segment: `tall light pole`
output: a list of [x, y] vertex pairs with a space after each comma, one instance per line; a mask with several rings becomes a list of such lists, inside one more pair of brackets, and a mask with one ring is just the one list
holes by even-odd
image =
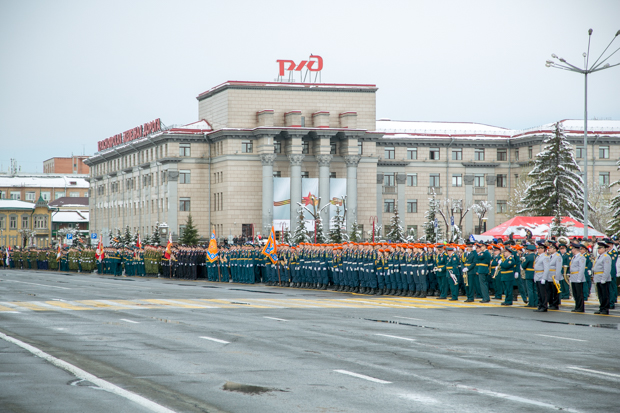
[[618, 30], [614, 37], [596, 61], [589, 67], [589, 60], [590, 42], [593, 29], [588, 29], [588, 48], [587, 52], [583, 53], [584, 61], [584, 68], [582, 69], [569, 63], [563, 58], [559, 57], [555, 54], [552, 54], [552, 58], [557, 60], [561, 63], [551, 60], [546, 60], [546, 67], [551, 67], [578, 73], [583, 74], [585, 83], [584, 96], [584, 204], [583, 208], [584, 218], [584, 239], [588, 239], [588, 183], [587, 176], [588, 164], [587, 129], [587, 86], [588, 74], [596, 72], [616, 66], [620, 65], [620, 63], [612, 65], [605, 62], [620, 50], [620, 47], [614, 51], [602, 61], [601, 59], [611, 45], [620, 34], [620, 30]]

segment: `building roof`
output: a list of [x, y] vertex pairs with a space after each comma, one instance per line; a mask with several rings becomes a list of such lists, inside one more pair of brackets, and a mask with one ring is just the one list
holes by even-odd
[[0, 200], [0, 210], [35, 210], [35, 205], [34, 203], [16, 200]]
[[69, 189], [74, 188], [89, 189], [89, 184], [85, 178], [88, 175], [82, 175], [36, 174], [20, 174], [16, 175], [0, 175], [0, 187], [8, 187], [47, 188], [65, 188]]
[[85, 223], [89, 222], [89, 212], [83, 211], [60, 211], [52, 213], [52, 223]]
[[89, 207], [89, 197], [62, 197], [48, 203], [50, 207]]

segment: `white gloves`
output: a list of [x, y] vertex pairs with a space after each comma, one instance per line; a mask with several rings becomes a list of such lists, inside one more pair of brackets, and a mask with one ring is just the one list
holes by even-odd
[[519, 273], [517, 272], [514, 273], [515, 279], [518, 279]]
[[599, 283], [604, 284], [605, 284], [606, 280], [605, 282], [604, 280]]
[[464, 267], [462, 271], [465, 273], [469, 272], [468, 271], [468, 269], [466, 266], [465, 269]]
[[543, 278], [541, 281], [542, 286], [543, 285], [545, 284], [545, 280]]

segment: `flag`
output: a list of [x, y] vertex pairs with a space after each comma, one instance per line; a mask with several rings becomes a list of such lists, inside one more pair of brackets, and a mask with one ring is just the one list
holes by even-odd
[[59, 261], [61, 257], [61, 244], [59, 243], [57, 251], [57, 255], [56, 260]]
[[266, 244], [262, 251], [262, 253], [268, 257], [274, 265], [278, 261], [277, 250], [274, 226], [273, 225], [270, 234]]
[[141, 240], [139, 232], [138, 234], [136, 244], [136, 245], [138, 249], [142, 249], [142, 245]]
[[6, 267], [8, 268], [10, 264], [10, 256], [11, 248], [9, 245], [6, 249], [6, 258], [5, 256]]
[[172, 249], [172, 235], [170, 232], [168, 241], [165, 252], [165, 258], [169, 260], [172, 254], [171, 247]]
[[[102, 243], [102, 241], [100, 238], [96, 251], [96, 258], [100, 263], [104, 258], [105, 253], [104, 251]], [[60, 245], [59, 247], [59, 256], [60, 254]]]
[[215, 231], [213, 231], [211, 237], [208, 248], [206, 254], [209, 261], [210, 262], [211, 262], [215, 261], [218, 257], [218, 251], [216, 238], [215, 233]]

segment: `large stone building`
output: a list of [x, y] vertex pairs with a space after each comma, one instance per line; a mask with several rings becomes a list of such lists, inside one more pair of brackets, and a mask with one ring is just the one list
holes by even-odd
[[[85, 162], [90, 167], [91, 231], [106, 234], [109, 230], [128, 226], [144, 234], [152, 232], [157, 223], [167, 222], [175, 238], [179, 234], [190, 212], [202, 236], [215, 229], [217, 236], [265, 234], [274, 222], [278, 230], [285, 227], [295, 230], [298, 202], [311, 206], [320, 198], [320, 208], [329, 200], [335, 205], [346, 205], [347, 228], [355, 221], [368, 230], [371, 221], [386, 225], [397, 207], [405, 227], [419, 235], [430, 195], [434, 192], [439, 199], [461, 199], [464, 206], [487, 199], [493, 207], [484, 219], [490, 228], [508, 219], [507, 205], [517, 183], [528, 170], [541, 147], [544, 137], [553, 131], [553, 124], [521, 131], [472, 123], [394, 121], [386, 119], [376, 120], [376, 85], [279, 83], [228, 81], [197, 96], [199, 121], [180, 127], [161, 128], [158, 120], [99, 142], [99, 151]], [[605, 185], [618, 179], [616, 163], [620, 156], [620, 121], [589, 121], [589, 180]], [[582, 122], [566, 120], [563, 124], [581, 162], [584, 155]], [[470, 214], [463, 221], [463, 234], [479, 232], [482, 221]], [[331, 206], [320, 214], [326, 223], [333, 211]]]
[[89, 157], [85, 155], [74, 155], [70, 157], [55, 157], [44, 161], [43, 166], [43, 173], [60, 174], [89, 174], [89, 167], [83, 162]]

